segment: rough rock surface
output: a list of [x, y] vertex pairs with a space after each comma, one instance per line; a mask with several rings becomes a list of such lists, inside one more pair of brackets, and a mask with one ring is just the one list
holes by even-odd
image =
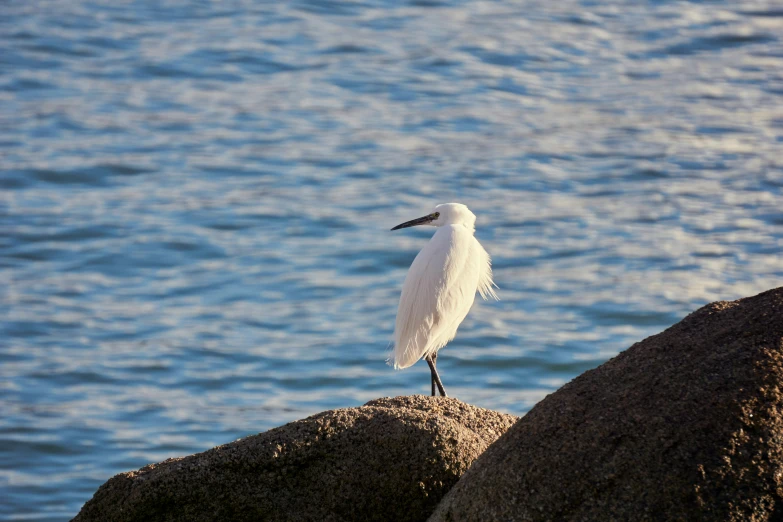
[[516, 417], [468, 405], [452, 398], [412, 396], [374, 400], [361, 407], [329, 411], [195, 455], [169, 460], [115, 476], [98, 489], [93, 498], [85, 504], [75, 521], [254, 521], [425, 520], [443, 496], [481, 453], [516, 421]]
[[716, 302], [699, 309], [674, 326], [635, 345], [603, 365], [584, 374], [543, 400], [496, 442], [474, 464], [438, 506], [430, 521], [671, 521], [783, 521], [783, 393], [783, 287], [733, 302]]

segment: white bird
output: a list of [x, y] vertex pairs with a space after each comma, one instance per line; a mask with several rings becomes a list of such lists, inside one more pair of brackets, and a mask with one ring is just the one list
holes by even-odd
[[436, 206], [433, 213], [395, 226], [392, 230], [421, 225], [429, 225], [439, 227], [429, 242], [418, 254], [410, 267], [403, 286], [396, 319], [394, 351], [389, 360], [395, 369], [403, 369], [411, 366], [424, 356], [431, 370], [432, 395], [435, 396], [436, 385], [441, 396], [447, 396], [436, 369], [437, 352], [455, 337], [458, 328], [470, 310], [477, 290], [485, 300], [489, 297], [498, 298], [494, 290], [490, 257], [474, 236], [476, 216], [465, 205], [457, 203], [447, 203]]

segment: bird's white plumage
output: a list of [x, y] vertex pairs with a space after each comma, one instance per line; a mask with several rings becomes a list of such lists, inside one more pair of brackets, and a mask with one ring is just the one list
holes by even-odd
[[405, 368], [411, 366], [421, 358], [436, 352], [451, 340], [472, 306], [477, 290], [485, 300], [489, 297], [497, 298], [493, 286], [490, 257], [474, 236], [475, 217], [463, 204], [450, 203], [435, 207], [439, 217], [430, 224], [439, 227], [428, 244], [421, 250], [414, 260], [405, 279], [398, 309], [395, 328], [395, 345], [391, 360], [395, 368]]

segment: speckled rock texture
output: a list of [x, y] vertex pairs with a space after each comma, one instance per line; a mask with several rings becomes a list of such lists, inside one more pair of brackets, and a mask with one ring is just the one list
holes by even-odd
[[451, 398], [411, 396], [374, 400], [361, 407], [329, 411], [195, 455], [169, 460], [115, 476], [101, 487], [74, 520], [79, 522], [174, 521], [423, 521], [430, 515], [439, 501], [480, 454], [516, 421], [517, 417], [475, 407]]
[[638, 343], [595, 370], [588, 371], [539, 403], [481, 456], [442, 501], [429, 522], [452, 521], [783, 521], [783, 414], [783, 287], [744, 300], [708, 304], [667, 330]]

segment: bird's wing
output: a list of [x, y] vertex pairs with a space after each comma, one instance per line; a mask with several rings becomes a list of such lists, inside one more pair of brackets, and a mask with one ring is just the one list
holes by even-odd
[[482, 264], [479, 256], [475, 255], [474, 238], [470, 232], [456, 227], [447, 226], [439, 229], [413, 262], [404, 283], [395, 326], [395, 346], [392, 358], [395, 368], [406, 368], [428, 353], [436, 350], [452, 339], [457, 328], [468, 312], [474, 300], [480, 277]]
[[478, 291], [484, 300], [487, 300], [490, 296], [497, 301], [499, 298], [495, 291], [496, 285], [493, 280], [491, 265], [491, 258], [478, 241], [474, 238], [476, 249], [476, 255], [479, 260], [480, 269], [480, 274], [478, 282]]

